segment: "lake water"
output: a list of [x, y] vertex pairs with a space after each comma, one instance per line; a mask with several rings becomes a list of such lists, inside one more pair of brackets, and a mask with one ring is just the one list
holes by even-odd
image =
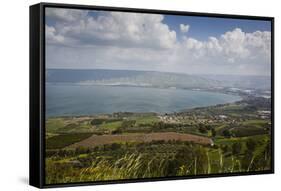
[[156, 88], [134, 87], [110, 86], [100, 86], [58, 85], [48, 84], [46, 87], [46, 115], [49, 117], [53, 116], [78, 115], [85, 115], [120, 112], [154, 112], [165, 113], [176, 112], [191, 108], [207, 106], [232, 102], [242, 99], [238, 96], [204, 91], [197, 91], [178, 89], [164, 89]]

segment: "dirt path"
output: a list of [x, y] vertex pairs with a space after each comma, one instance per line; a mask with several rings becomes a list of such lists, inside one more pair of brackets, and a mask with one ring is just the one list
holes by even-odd
[[99, 145], [110, 144], [117, 142], [150, 142], [154, 140], [166, 140], [164, 141], [173, 140], [188, 141], [192, 142], [206, 145], [210, 145], [213, 143], [212, 139], [205, 137], [196, 135], [188, 134], [184, 134], [172, 132], [164, 132], [160, 133], [146, 133], [148, 134], [140, 133], [121, 134], [119, 135], [93, 135], [90, 137], [86, 139], [68, 146], [67, 148], [88, 147], [94, 147]]

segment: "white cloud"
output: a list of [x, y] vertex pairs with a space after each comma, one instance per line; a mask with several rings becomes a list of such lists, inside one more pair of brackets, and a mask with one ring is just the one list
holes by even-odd
[[[247, 33], [238, 28], [226, 32], [217, 37], [210, 37], [204, 41], [188, 36], [178, 39], [176, 33], [168, 25], [163, 22], [164, 16], [155, 14], [144, 14], [113, 12], [100, 12], [93, 15], [88, 12], [76, 12], [72, 10], [66, 10], [62, 13], [57, 13], [55, 10], [47, 14], [47, 18], [53, 19], [54, 23], [46, 26], [47, 50], [47, 67], [58, 68], [102, 68], [125, 69], [152, 70], [193, 73], [245, 74], [260, 75], [266, 75], [270, 74], [271, 33], [267, 31], [256, 31], [251, 33]], [[180, 26], [181, 31], [188, 32], [189, 24]]]
[[45, 25], [47, 26], [45, 27], [46, 35], [46, 39], [48, 43], [62, 43], [64, 41], [64, 37], [58, 34], [56, 34], [56, 29], [54, 27], [50, 26]]
[[57, 21], [63, 22], [67, 22], [76, 21], [84, 18], [88, 15], [88, 11], [84, 10], [71, 9], [57, 8], [46, 8], [46, 9], [45, 13], [48, 18], [55, 19]]
[[227, 58], [231, 63], [235, 63], [236, 60], [247, 59], [252, 58], [262, 58], [266, 60], [270, 55], [270, 45], [271, 41], [270, 32], [264, 31], [266, 32], [257, 31], [253, 33], [247, 33], [243, 32], [240, 28], [235, 28], [234, 30], [228, 31], [220, 36], [219, 38], [209, 37], [208, 41], [199, 41], [190, 37], [191, 38], [184, 38], [183, 44], [189, 51], [193, 51], [198, 57], [198, 52], [202, 57], [207, 56], [215, 56], [222, 59]]
[[180, 31], [183, 33], [187, 33], [189, 30], [190, 26], [188, 25], [180, 24]]
[[[96, 17], [81, 17], [80, 13], [76, 20], [73, 20], [77, 15], [76, 11], [74, 16], [70, 16], [70, 20], [56, 24], [57, 35], [64, 36], [67, 41], [65, 41], [65, 45], [73, 44], [78, 45], [95, 45], [99, 44], [105, 45], [131, 47], [162, 48], [164, 49], [173, 47], [176, 42], [176, 32], [169, 29], [167, 25], [162, 22], [164, 17], [162, 15], [127, 13], [115, 12], [105, 13]], [[64, 12], [63, 15], [73, 15], [73, 12], [70, 13]], [[60, 18], [64, 17], [60, 15]]]
[[246, 46], [246, 38], [245, 34], [241, 29], [237, 28], [232, 31], [229, 31], [222, 35], [220, 39], [220, 43], [223, 48], [224, 52], [227, 56], [234, 57], [245, 57], [249, 56], [250, 53]]

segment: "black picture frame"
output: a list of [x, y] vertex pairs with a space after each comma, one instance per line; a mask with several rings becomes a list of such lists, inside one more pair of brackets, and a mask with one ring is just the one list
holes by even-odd
[[[172, 180], [202, 178], [236, 176], [266, 174], [270, 174], [274, 173], [274, 17], [267, 17], [243, 15], [220, 14], [177, 11], [163, 10], [142, 9], [128, 8], [81, 5], [67, 4], [44, 3], [40, 3], [35, 5], [30, 6], [30, 114], [30, 134], [29, 173], [29, 184], [39, 188], [47, 188], [73, 186], [95, 185], [104, 184], [141, 182], [154, 181]], [[216, 174], [196, 175], [180, 177], [179, 176], [173, 177], [154, 178], [132, 179], [121, 180], [103, 181], [77, 183], [57, 184], [47, 185], [44, 180], [45, 178], [45, 130], [45, 7], [59, 8], [63, 8], [95, 10], [143, 13], [178, 15], [221, 18], [238, 19], [258, 20], [271, 21], [271, 114], [272, 112], [271, 119], [272, 124], [271, 133], [271, 151], [272, 155], [271, 160], [271, 170], [250, 172]]]

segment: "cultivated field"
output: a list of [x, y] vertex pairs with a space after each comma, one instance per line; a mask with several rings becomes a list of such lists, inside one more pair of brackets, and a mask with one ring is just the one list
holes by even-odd
[[81, 141], [68, 146], [68, 148], [89, 147], [94, 147], [100, 145], [116, 143], [134, 142], [143, 143], [141, 142], [161, 141], [159, 140], [166, 141], [185, 141], [206, 145], [212, 145], [213, 141], [209, 138], [201, 136], [194, 135], [188, 134], [184, 134], [172, 132], [164, 132], [162, 133], [151, 133], [147, 134], [143, 133], [133, 133], [117, 135], [93, 135], [90, 137]]

